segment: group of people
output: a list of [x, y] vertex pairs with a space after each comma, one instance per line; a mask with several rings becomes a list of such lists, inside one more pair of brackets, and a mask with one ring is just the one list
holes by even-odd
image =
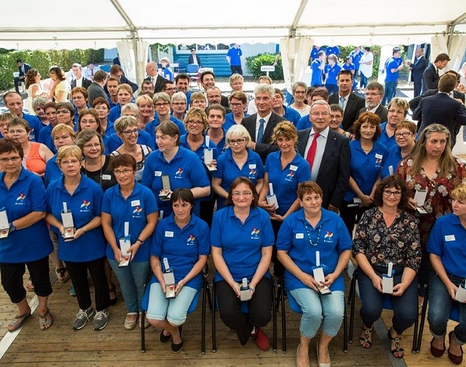
[[[102, 330], [108, 323], [110, 305], [117, 301], [112, 275], [117, 276], [127, 312], [123, 324], [126, 330], [152, 325], [160, 329], [160, 342], [170, 342], [173, 353], [183, 348], [182, 327], [189, 309], [202, 285], [202, 271], [212, 253], [220, 318], [234, 331], [243, 346], [251, 337], [262, 351], [269, 349], [269, 340], [263, 329], [270, 322], [273, 282], [281, 280], [302, 309], [296, 365], [309, 366], [309, 343], [322, 327], [316, 355], [319, 366], [330, 366], [329, 344], [340, 328], [344, 311], [344, 270], [352, 254], [360, 266], [356, 274], [361, 292], [363, 329], [359, 340], [362, 348], [371, 348], [374, 321], [381, 315], [385, 294], [383, 277], [392, 278], [393, 288], [389, 291], [394, 311], [393, 324], [388, 333], [394, 358], [403, 358], [400, 336], [417, 318], [418, 304], [424, 302], [425, 288], [430, 281], [429, 298], [443, 305], [428, 312], [433, 334], [431, 353], [439, 358], [445, 350], [445, 332], [450, 308], [465, 275], [461, 245], [466, 235], [466, 171], [463, 163], [451, 155], [452, 135], [444, 124], [427, 123], [416, 139], [416, 124], [405, 120], [409, 104], [396, 97], [385, 108], [381, 105], [385, 88], [377, 82], [368, 83], [364, 99], [352, 93], [353, 72], [342, 69], [336, 77], [338, 90], [330, 95], [325, 88], [313, 88], [308, 96], [307, 86], [299, 82], [293, 85], [294, 104], [287, 106], [268, 78], [261, 78], [252, 98], [242, 91], [242, 75], [234, 74], [230, 79], [233, 91], [229, 97], [222, 96], [211, 71], [200, 76], [205, 92], [189, 93], [189, 77], [180, 73], [172, 84], [159, 80], [156, 63], [148, 63], [146, 83], [155, 89], [143, 91], [132, 103], [134, 88], [125, 82], [121, 67], [98, 86], [109, 93], [108, 98], [97, 96], [89, 107], [89, 88], [77, 85], [71, 92], [72, 102], [34, 102], [37, 117], [24, 114], [22, 97], [14, 92], [5, 93], [4, 100], [11, 113], [0, 117], [1, 134], [0, 147], [0, 268], [3, 286], [19, 311], [7, 330], [16, 331], [31, 314], [22, 280], [27, 264], [34, 290], [39, 299], [39, 328], [48, 329], [54, 322], [47, 301], [52, 289], [48, 276], [48, 256], [53, 260], [60, 281], [72, 280], [79, 308], [71, 326], [78, 331], [93, 317], [93, 330]], [[466, 342], [463, 319], [449, 337], [448, 357], [455, 363], [462, 361], [461, 345]], [[140, 319], [146, 282], [150, 274], [146, 320]], [[93, 307], [87, 278], [89, 272], [95, 287], [95, 303]], [[242, 312], [242, 302], [247, 302], [248, 314]]]

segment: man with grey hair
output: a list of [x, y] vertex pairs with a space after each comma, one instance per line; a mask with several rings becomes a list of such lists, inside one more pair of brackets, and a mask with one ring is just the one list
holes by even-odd
[[343, 135], [329, 128], [330, 118], [330, 107], [326, 101], [318, 100], [311, 105], [311, 110], [310, 114], [312, 121], [312, 127], [308, 129], [298, 131], [298, 151], [309, 163], [311, 171], [311, 180], [317, 183], [323, 189], [323, 200], [322, 207], [333, 211], [338, 212], [343, 202], [344, 195], [349, 182], [350, 174], [350, 159], [351, 155], [349, 145], [349, 140]]
[[372, 82], [368, 84], [368, 85], [365, 91], [365, 99], [366, 107], [362, 108], [359, 112], [358, 117], [364, 112], [370, 112], [374, 113], [379, 116], [381, 122], [387, 122], [388, 109], [381, 104], [384, 93], [384, 89], [383, 85], [377, 82]]
[[146, 71], [147, 77], [143, 80], [150, 80], [154, 86], [154, 92], [157, 93], [162, 92], [162, 84], [166, 82], [168, 82], [169, 81], [157, 73], [157, 64], [153, 61], [151, 61], [146, 64]]
[[273, 102], [274, 104], [275, 92], [273, 86], [266, 84], [259, 84], [254, 88], [255, 104], [258, 112], [242, 119], [242, 124], [248, 131], [251, 137], [251, 141], [249, 143], [249, 147], [260, 155], [264, 163], [268, 154], [273, 151], [279, 150], [277, 146], [270, 143], [274, 127], [280, 122], [285, 120], [284, 118], [272, 112]]

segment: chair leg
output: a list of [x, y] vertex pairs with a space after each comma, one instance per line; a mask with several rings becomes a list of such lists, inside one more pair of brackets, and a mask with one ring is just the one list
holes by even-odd
[[285, 304], [284, 300], [285, 296], [284, 283], [282, 278], [280, 288], [280, 292], [282, 315], [282, 352], [285, 354], [287, 351], [286, 329], [286, 319]]
[[343, 346], [343, 350], [345, 353], [348, 352], [348, 342], [347, 323], [347, 308], [346, 303], [345, 301], [344, 310], [343, 325], [344, 333], [343, 340], [344, 344]]
[[215, 302], [216, 298], [216, 286], [215, 281], [213, 281], [212, 292], [212, 300], [213, 304], [212, 305], [212, 352], [216, 354], [217, 349], [216, 344], [216, 306]]
[[426, 317], [427, 309], [428, 298], [429, 294], [428, 295], [429, 290], [427, 286], [424, 301], [421, 312], [421, 320], [419, 326], [419, 330], [417, 334], [416, 346], [415, 350], [417, 354], [418, 352], [419, 354], [422, 341], [422, 338], [425, 321]]
[[201, 354], [205, 355], [206, 351], [205, 341], [206, 335], [206, 299], [208, 291], [207, 288], [207, 281], [204, 277], [203, 282], [202, 307], [201, 312], [202, 312], [201, 319]]
[[353, 336], [354, 316], [355, 307], [356, 283], [356, 275], [354, 272], [353, 277], [351, 282], [349, 298], [351, 300], [350, 303], [350, 316], [348, 342], [351, 343], [353, 342]]
[[141, 334], [141, 353], [145, 353], [146, 352], [145, 337], [145, 331], [144, 322], [146, 315], [146, 314], [145, 310], [142, 310], [142, 312], [140, 316], [142, 321]]
[[272, 289], [272, 310], [273, 330], [273, 344], [272, 342], [273, 347], [273, 351], [276, 352], [277, 350], [277, 309], [275, 300], [273, 298], [277, 294], [276, 291], [275, 282], [272, 278], [271, 281]]

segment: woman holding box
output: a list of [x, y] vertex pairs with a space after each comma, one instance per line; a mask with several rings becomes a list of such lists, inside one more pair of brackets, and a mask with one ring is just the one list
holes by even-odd
[[[363, 321], [363, 329], [359, 340], [362, 347], [367, 349], [371, 347], [372, 341], [373, 324], [381, 315], [383, 308], [384, 293], [390, 293], [394, 315], [392, 320], [393, 324], [388, 333], [391, 344], [390, 350], [395, 358], [403, 358], [404, 349], [400, 347], [401, 334], [414, 323], [418, 313], [416, 300], [417, 294], [417, 285], [415, 279], [421, 260], [420, 238], [418, 228], [418, 220], [413, 216], [405, 211], [409, 198], [405, 182], [397, 176], [391, 175], [382, 180], [375, 190], [374, 197], [375, 207], [367, 210], [363, 215], [356, 229], [353, 248], [353, 253], [358, 263], [359, 268], [354, 276], [357, 276], [362, 303], [360, 314]], [[393, 289], [383, 288], [383, 277], [388, 277]]]

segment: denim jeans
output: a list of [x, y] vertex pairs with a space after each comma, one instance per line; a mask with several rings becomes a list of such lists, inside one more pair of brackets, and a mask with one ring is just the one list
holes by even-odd
[[360, 82], [359, 87], [362, 89], [366, 87], [367, 87], [368, 83], [368, 79], [361, 71], [360, 76]]
[[[360, 296], [362, 303], [360, 313], [362, 319], [365, 326], [370, 327], [381, 315], [383, 309], [385, 297], [390, 297], [393, 310], [393, 315], [392, 322], [394, 330], [400, 335], [408, 328], [413, 325], [417, 316], [418, 309], [417, 304], [417, 282], [415, 278], [401, 296], [392, 296], [379, 292], [373, 285], [372, 280], [360, 269], [356, 272], [360, 292]], [[401, 283], [402, 271], [394, 276], [394, 285]]]
[[151, 284], [147, 314], [147, 318], [160, 321], [167, 320], [170, 324], [178, 326], [183, 324], [186, 320], [188, 310], [198, 290], [190, 287], [183, 287], [177, 296], [172, 299], [166, 299], [165, 294], [162, 290], [160, 283], [155, 282]]
[[336, 336], [341, 326], [344, 313], [344, 292], [340, 291], [335, 291], [326, 295], [322, 295], [309, 288], [297, 288], [289, 292], [300, 306], [302, 311], [302, 315], [300, 325], [300, 333], [307, 338], [313, 338], [316, 334], [321, 325], [322, 327], [322, 332], [331, 337]]
[[[445, 335], [451, 309], [454, 303], [457, 302], [459, 307], [459, 323], [454, 329], [454, 334], [456, 338], [456, 342], [461, 345], [466, 344], [466, 303], [460, 303], [452, 299], [441, 279], [436, 275], [431, 278], [429, 285], [429, 306], [428, 319], [431, 331], [435, 338], [441, 338]], [[462, 279], [449, 275], [450, 280], [456, 285], [458, 286], [463, 279]]]
[[396, 95], [397, 81], [393, 81], [395, 82], [385, 82], [385, 93], [382, 101], [382, 105], [387, 106], [390, 102], [395, 96]]
[[128, 313], [133, 312], [141, 312], [142, 310], [141, 303], [145, 290], [144, 286], [149, 275], [150, 269], [150, 262], [148, 261], [137, 262], [131, 261], [127, 267], [119, 267], [117, 261], [109, 258], [108, 261], [119, 281], [121, 290]]

